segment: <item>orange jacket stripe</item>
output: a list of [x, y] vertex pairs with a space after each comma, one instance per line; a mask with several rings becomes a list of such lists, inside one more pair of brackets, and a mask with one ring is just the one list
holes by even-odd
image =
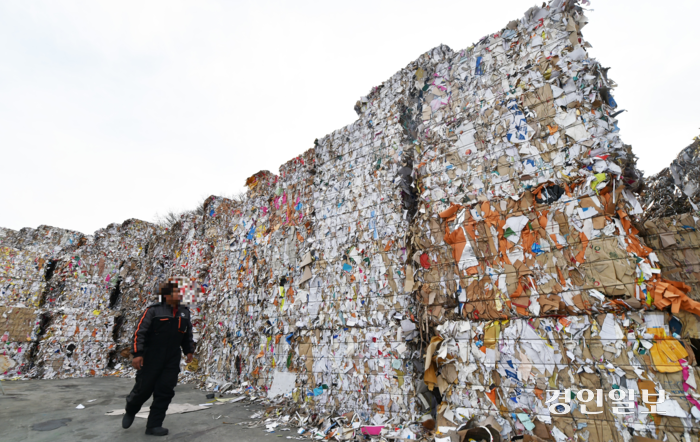
[[138, 332], [140, 328], [141, 324], [147, 313], [149, 309], [150, 308], [147, 308], [142, 317], [137, 327], [137, 329], [134, 336], [134, 351], [135, 353], [138, 352], [137, 348], [137, 344]]

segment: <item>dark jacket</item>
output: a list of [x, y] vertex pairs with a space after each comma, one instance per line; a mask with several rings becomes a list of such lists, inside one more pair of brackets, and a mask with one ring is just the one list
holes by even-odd
[[135, 357], [143, 357], [146, 352], [153, 353], [160, 353], [166, 350], [173, 350], [180, 347], [184, 354], [194, 353], [195, 347], [189, 309], [183, 305], [179, 305], [176, 311], [163, 301], [149, 306], [140, 318], [136, 328], [131, 350]]

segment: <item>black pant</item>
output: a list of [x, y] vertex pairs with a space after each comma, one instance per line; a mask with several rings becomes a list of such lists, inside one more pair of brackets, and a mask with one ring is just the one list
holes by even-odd
[[153, 401], [151, 405], [147, 424], [147, 428], [161, 427], [168, 407], [175, 394], [174, 389], [177, 383], [179, 371], [180, 356], [178, 347], [177, 357], [144, 357], [144, 364], [142, 369], [137, 372], [135, 385], [126, 400], [126, 414], [133, 415], [139, 412], [143, 404], [153, 395]]

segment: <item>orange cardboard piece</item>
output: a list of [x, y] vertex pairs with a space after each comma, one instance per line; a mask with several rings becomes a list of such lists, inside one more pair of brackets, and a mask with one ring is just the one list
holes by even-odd
[[[641, 379], [637, 381], [640, 394], [640, 398], [643, 398], [642, 394], [643, 390], [647, 390], [647, 396], [651, 396], [652, 400], [656, 400], [654, 395], [657, 394], [655, 382], [648, 380], [641, 380]], [[647, 408], [651, 408], [650, 404], [647, 403], [642, 400], [642, 402]]]
[[543, 390], [539, 389], [540, 388], [535, 388], [534, 391], [535, 395], [541, 400], [544, 401], [545, 399], [543, 395]]
[[497, 392], [495, 388], [489, 392], [485, 392], [486, 396], [491, 400], [494, 405], [498, 408], [498, 406], [496, 402], [496, 394]]
[[476, 222], [472, 221], [464, 225], [464, 230], [465, 229], [467, 233], [473, 241], [476, 241], [475, 226]]
[[627, 251], [635, 254], [646, 259], [653, 250], [642, 245], [637, 237], [639, 231], [633, 227], [628, 215], [623, 210], [618, 210], [618, 215], [625, 231], [628, 235], [627, 238], [629, 240]]
[[439, 213], [439, 216], [444, 219], [447, 219], [447, 221], [450, 221], [463, 206], [456, 204], [452, 204], [449, 208], [444, 211]]
[[588, 246], [589, 241], [585, 234], [583, 232], [579, 232], [579, 236], [581, 243], [582, 246], [581, 251], [577, 254], [575, 258], [577, 262], [582, 263], [585, 261], [585, 253]]
[[534, 231], [530, 231], [527, 226], [522, 232], [521, 235], [522, 246], [525, 251], [529, 253], [532, 249], [532, 245], [538, 240], [538, 234]]
[[491, 226], [497, 227], [500, 219], [500, 215], [495, 211], [491, 211], [491, 206], [489, 201], [485, 201], [481, 206], [481, 209], [483, 213], [483, 217], [486, 223]]
[[566, 279], [558, 265], [556, 268], [559, 276], [560, 282], [560, 283], [564, 288], [566, 285]]
[[[459, 262], [466, 246], [467, 239], [465, 235], [465, 230], [473, 239], [475, 238], [473, 225], [466, 224], [457, 228], [451, 232], [449, 230], [449, 223], [455, 219], [457, 212], [464, 206], [453, 204], [452, 206], [438, 215], [444, 220], [445, 226], [445, 233], [443, 239], [445, 243], [453, 246], [452, 255], [455, 262]], [[495, 223], [498, 223], [498, 213], [490, 211], [490, 206], [488, 206], [489, 213], [493, 213], [492, 217], [495, 216]], [[467, 219], [469, 216], [468, 211], [467, 213]]]
[[468, 267], [466, 270], [467, 275], [472, 276], [477, 275], [478, 273], [477, 266], [472, 266], [474, 267]]
[[687, 294], [691, 289], [688, 285], [678, 281], [671, 281], [660, 278], [656, 281], [652, 282], [648, 282], [648, 287], [653, 295], [653, 303], [659, 310], [671, 306], [671, 313], [678, 313], [681, 309], [700, 316], [700, 303], [689, 298]]
[[453, 246], [452, 255], [456, 263], [460, 260], [467, 241], [462, 228], [458, 228], [451, 232], [450, 233], [446, 223], [446, 232], [444, 236], [444, 241], [448, 244]]

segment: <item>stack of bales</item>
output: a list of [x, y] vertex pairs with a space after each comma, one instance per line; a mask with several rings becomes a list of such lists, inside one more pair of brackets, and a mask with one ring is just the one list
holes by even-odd
[[119, 333], [119, 326], [122, 322], [119, 306], [123, 303], [122, 291], [133, 287], [135, 282], [129, 271], [138, 267], [145, 246], [158, 232], [156, 226], [136, 220], [129, 220], [120, 225], [113, 224], [99, 230], [84, 243], [60, 258], [49, 287], [50, 297], [46, 299], [45, 307], [52, 310], [53, 317], [42, 339], [37, 357], [43, 368], [43, 378], [97, 376], [108, 373], [114, 360], [117, 348], [115, 339]]
[[47, 283], [52, 277], [60, 254], [73, 249], [86, 239], [79, 233], [47, 226], [41, 226], [36, 229], [23, 229], [18, 232], [3, 228], [0, 240], [0, 377], [36, 376], [34, 357], [42, 327], [50, 318], [51, 312], [43, 309], [46, 298], [51, 296]]
[[[697, 431], [695, 386], [684, 391], [668, 386], [684, 381], [697, 386], [693, 349], [685, 336], [696, 331], [700, 305], [688, 297], [688, 287], [660, 276], [657, 257], [642, 243], [630, 217], [643, 213], [633, 191], [639, 183], [633, 155], [620, 139], [611, 90], [615, 86], [599, 63], [589, 56], [580, 30], [588, 21], [581, 9], [555, 1], [544, 8], [531, 8], [525, 16], [460, 53], [438, 47], [410, 67], [414, 72], [404, 115], [407, 137], [414, 140], [417, 156], [413, 161], [418, 203], [412, 239], [417, 252], [412, 256], [420, 314], [416, 318], [425, 340], [422, 362], [423, 384], [418, 388], [427, 426], [447, 434], [471, 418], [506, 438], [518, 435], [563, 441], [572, 438], [606, 441], [622, 433], [657, 437], [664, 432], [689, 435]], [[607, 394], [654, 393], [665, 388], [671, 395], [664, 406], [668, 416], [648, 414], [651, 408], [647, 401], [632, 402], [623, 417]], [[585, 389], [605, 392], [603, 404], [586, 404], [595, 416], [580, 413], [587, 393], [575, 395]], [[561, 414], [551, 412], [548, 403], [557, 390], [570, 392], [552, 400], [568, 404]], [[651, 313], [656, 308], [670, 313]]]

